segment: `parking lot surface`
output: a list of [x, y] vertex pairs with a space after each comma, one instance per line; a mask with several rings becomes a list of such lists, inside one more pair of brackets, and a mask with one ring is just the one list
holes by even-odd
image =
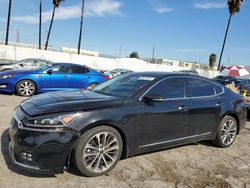
[[27, 188], [32, 187], [58, 187], [62, 188], [67, 187], [97, 187], [130, 187], [134, 188], [143, 187], [179, 187], [225, 187], [250, 188], [250, 122], [248, 122], [246, 127], [237, 138], [235, 142], [230, 148], [222, 149], [214, 147], [208, 142], [203, 142], [195, 143], [180, 147], [174, 148], [151, 154], [130, 158], [119, 162], [117, 166], [109, 175], [95, 178], [87, 178], [82, 176], [75, 170], [66, 170], [64, 174], [54, 175], [41, 175], [28, 172], [17, 168], [11, 164], [8, 154], [8, 125], [15, 107], [25, 98], [9, 95], [4, 95], [0, 94], [0, 125], [1, 143], [0, 166], [0, 187], [8, 188], [9, 187], [13, 188], [18, 187]]

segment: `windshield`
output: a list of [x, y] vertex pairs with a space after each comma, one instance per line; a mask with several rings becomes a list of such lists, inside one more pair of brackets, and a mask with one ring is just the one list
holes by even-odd
[[138, 91], [146, 86], [152, 82], [155, 78], [156, 77], [150, 77], [144, 76], [141, 74], [129, 74], [131, 75], [126, 75], [115, 78], [97, 86], [92, 90], [93, 92], [100, 93], [106, 95], [108, 95], [120, 97], [130, 97], [137, 93]]

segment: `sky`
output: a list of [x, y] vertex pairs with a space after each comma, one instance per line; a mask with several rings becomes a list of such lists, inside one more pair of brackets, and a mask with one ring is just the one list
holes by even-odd
[[[226, 0], [85, 0], [85, 6], [82, 45], [83, 49], [99, 51], [102, 54], [126, 57], [133, 51], [137, 51], [142, 58], [152, 58], [153, 48], [155, 49], [154, 58], [164, 58], [180, 60], [193, 61], [208, 64], [209, 55], [214, 52], [219, 60], [220, 53], [229, 15]], [[241, 8], [240, 13], [235, 15], [232, 19], [225, 48], [222, 65], [235, 64], [250, 65], [250, 0], [245, 0]], [[79, 35], [81, 4], [81, 0], [65, 0], [58, 9], [57, 9], [50, 39], [50, 44], [54, 49], [58, 49], [62, 46], [66, 47], [77, 48]], [[12, 0], [12, 13], [10, 29], [10, 41], [16, 41], [16, 32], [19, 31], [20, 37], [20, 42], [24, 42], [38, 44], [38, 24], [39, 0]], [[43, 44], [45, 44], [46, 36], [49, 26], [52, 10], [52, 0], [43, 0], [43, 13], [42, 38]], [[0, 0], [0, 40], [5, 40], [6, 26], [8, 10], [8, 0]]]

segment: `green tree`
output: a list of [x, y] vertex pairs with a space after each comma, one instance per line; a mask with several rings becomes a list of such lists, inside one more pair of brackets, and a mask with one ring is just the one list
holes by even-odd
[[230, 13], [229, 17], [227, 27], [225, 34], [223, 43], [221, 52], [218, 65], [218, 69], [217, 69], [219, 72], [220, 68], [221, 62], [223, 54], [226, 41], [229, 28], [232, 16], [239, 12], [240, 10], [241, 5], [243, 1], [244, 0], [228, 0], [227, 5], [228, 3], [229, 15]]
[[217, 54], [212, 53], [209, 58], [209, 65], [210, 69], [213, 69], [215, 65], [217, 56], [215, 55]]
[[129, 57], [132, 58], [139, 58], [139, 54], [136, 52], [132, 52]]
[[53, 9], [52, 16], [50, 24], [48, 33], [46, 42], [45, 46], [45, 50], [47, 50], [50, 36], [51, 31], [54, 19], [55, 12], [56, 8], [58, 8], [60, 5], [62, 1], [65, 1], [63, 0], [53, 0]]

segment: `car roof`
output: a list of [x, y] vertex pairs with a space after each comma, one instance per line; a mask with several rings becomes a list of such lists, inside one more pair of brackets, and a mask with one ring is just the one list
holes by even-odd
[[85, 66], [85, 67], [87, 66], [73, 63], [71, 63], [57, 62], [52, 65], [62, 65], [75, 66]]
[[[19, 61], [28, 60], [38, 60], [45, 61], [53, 63], [54, 62], [46, 59], [36, 58], [27, 58], [23, 59], [19, 60]], [[18, 61], [17, 61], [17, 62], [18, 62]]]
[[204, 79], [209, 80], [211, 81], [212, 80], [201, 76], [200, 76], [188, 74], [181, 72], [162, 72], [153, 71], [149, 72], [133, 72], [128, 74], [131, 75], [136, 75], [136, 74], [144, 76], [152, 77], [156, 77], [160, 79], [167, 77], [174, 76], [180, 76], [191, 77], [200, 78]]

